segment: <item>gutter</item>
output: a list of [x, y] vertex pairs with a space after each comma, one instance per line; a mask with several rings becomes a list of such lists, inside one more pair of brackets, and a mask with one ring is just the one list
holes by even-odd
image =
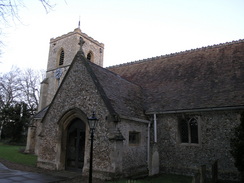
[[243, 110], [244, 108], [244, 106], [230, 106], [226, 107], [218, 107], [208, 108], [204, 108], [188, 109], [184, 109], [174, 110], [158, 111], [154, 111], [144, 112], [149, 115], [151, 114], [155, 115], [156, 114], [171, 114], [178, 113], [195, 112], [203, 112], [216, 111], [233, 110]]
[[148, 169], [150, 172], [150, 134], [151, 122], [149, 122], [148, 125], [148, 134], [147, 149], [147, 159]]
[[149, 125], [150, 121], [146, 120], [133, 117], [131, 117], [123, 115], [119, 115], [121, 119], [123, 119], [135, 121], [143, 123], [148, 123]]

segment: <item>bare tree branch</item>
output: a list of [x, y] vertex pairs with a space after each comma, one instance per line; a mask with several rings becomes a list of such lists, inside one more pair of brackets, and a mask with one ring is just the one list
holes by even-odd
[[19, 80], [20, 82], [19, 76], [18, 78], [18, 73], [20, 73], [20, 70], [17, 68], [12, 68], [12, 70], [11, 71], [7, 73], [2, 75], [0, 78], [0, 83], [1, 99], [2, 99], [1, 103], [2, 103], [6, 106], [11, 104], [17, 102], [21, 94]]
[[[0, 35], [2, 35], [2, 31], [4, 26], [10, 26], [11, 24], [11, 22], [15, 22], [16, 20], [20, 22], [20, 18], [18, 14], [20, 8], [25, 6], [22, 0], [0, 0]], [[49, 0], [39, 0], [47, 13], [48, 13], [53, 9], [55, 5], [50, 3]], [[2, 45], [3, 44], [0, 44], [0, 45], [0, 49]], [[1, 49], [0, 50], [0, 56], [1, 54]], [[0, 39], [0, 43], [1, 43], [1, 37]]]
[[33, 110], [33, 113], [37, 108], [39, 100], [40, 84], [40, 83], [42, 75], [42, 71], [35, 71], [31, 69], [27, 69], [23, 71], [22, 71], [18, 68], [13, 68], [10, 72], [0, 75], [0, 105], [1, 103], [0, 110], [2, 105], [3, 106], [4, 106], [12, 104], [18, 102], [25, 102], [28, 106], [29, 109]]
[[28, 69], [24, 71], [21, 79], [21, 83], [22, 99], [27, 103], [28, 107], [34, 110], [37, 108], [39, 100], [39, 89], [40, 77], [40, 73], [37, 72], [31, 69]]
[[42, 4], [46, 11], [46, 13], [50, 12], [54, 7], [56, 5], [51, 5], [49, 1], [50, 0], [39, 0]]

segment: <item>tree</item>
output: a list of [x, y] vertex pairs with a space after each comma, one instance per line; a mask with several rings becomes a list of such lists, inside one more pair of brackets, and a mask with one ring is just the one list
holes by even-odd
[[28, 125], [28, 123], [30, 119], [31, 113], [30, 115], [30, 110], [28, 110], [27, 106], [28, 105], [23, 102], [19, 103], [17, 103], [10, 106], [6, 106], [0, 112], [0, 119], [1, 121], [5, 121], [2, 133], [3, 138], [7, 139], [11, 142], [21, 142], [25, 141], [27, 133]]
[[39, 100], [39, 90], [40, 78], [41, 80], [40, 72], [35, 71], [31, 69], [28, 69], [23, 72], [23, 73], [20, 84], [22, 97], [22, 101], [25, 101], [31, 111], [32, 115], [33, 115], [37, 108]]
[[[10, 21], [11, 22], [17, 19], [19, 21], [20, 19], [18, 15], [19, 9], [20, 7], [24, 7], [25, 6], [23, 2], [24, 1], [18, 0], [0, 0], [0, 24], [1, 26], [5, 25], [10, 25]], [[38, 0], [42, 5], [48, 14], [48, 12], [52, 9], [54, 5], [51, 5], [49, 2], [49, 0]], [[2, 35], [3, 31], [2, 32], [3, 27], [0, 27], [0, 35]], [[1, 39], [0, 40], [0, 48], [3, 44], [3, 43]], [[0, 49], [0, 53], [1, 55], [1, 51]]]
[[0, 105], [1, 103], [0, 109], [4, 106], [8, 106], [13, 103], [17, 102], [21, 94], [21, 88], [19, 84], [20, 82], [19, 73], [20, 75], [20, 69], [18, 68], [12, 68], [10, 72], [7, 73], [0, 76]]
[[239, 126], [235, 128], [234, 132], [234, 136], [231, 140], [231, 153], [235, 161], [235, 166], [236, 166], [238, 170], [241, 174], [242, 181], [244, 181], [244, 112], [242, 112], [240, 120], [241, 122]]
[[20, 90], [18, 74], [21, 71], [17, 68], [11, 68], [13, 69], [9, 72], [0, 76], [0, 116], [0, 140], [2, 136], [2, 132], [4, 127], [7, 122], [10, 122], [7, 117], [5, 111], [9, 109], [13, 105], [17, 102], [20, 95]]
[[[11, 123], [12, 124], [17, 124], [25, 128], [26, 123], [30, 122], [28, 118], [36, 112], [38, 104], [39, 98], [39, 90], [40, 86], [39, 84], [42, 78], [41, 77], [42, 73], [29, 69], [22, 71], [18, 68], [13, 68], [10, 72], [0, 75], [0, 140], [3, 134], [4, 129], [5, 127], [7, 132], [9, 127], [11, 130]], [[23, 118], [16, 118], [19, 116], [25, 114]], [[12, 129], [16, 129], [16, 125], [12, 127]], [[25, 113], [22, 113], [24, 109]], [[16, 112], [19, 111], [19, 114]]]
[[[23, 7], [24, 5], [23, 1], [17, 0], [0, 0], [0, 16], [2, 21], [7, 22], [7, 21], [10, 16], [13, 20], [15, 18], [19, 19], [18, 14], [18, 9], [19, 7]], [[49, 12], [52, 8], [54, 6], [49, 3], [49, 0], [39, 0], [44, 8], [45, 8], [46, 12]]]

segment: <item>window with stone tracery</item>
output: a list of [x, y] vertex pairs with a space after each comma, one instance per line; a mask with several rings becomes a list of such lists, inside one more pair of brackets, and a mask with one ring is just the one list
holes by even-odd
[[186, 117], [182, 118], [183, 117], [179, 118], [179, 123], [180, 141], [181, 143], [198, 144], [199, 142], [199, 134], [198, 129], [199, 125], [197, 119], [195, 117], [189, 118], [191, 117]]

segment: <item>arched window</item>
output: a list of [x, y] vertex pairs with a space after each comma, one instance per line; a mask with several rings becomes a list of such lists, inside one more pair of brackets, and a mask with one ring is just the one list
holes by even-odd
[[185, 118], [181, 118], [179, 119], [179, 123], [180, 137], [181, 143], [190, 143], [197, 144], [199, 143], [198, 128], [198, 122], [196, 118], [192, 118], [186, 117]]
[[59, 62], [59, 66], [63, 65], [64, 59], [64, 50], [62, 49], [60, 53]]
[[189, 120], [190, 134], [190, 139], [191, 141], [189, 142], [194, 143], [198, 143], [198, 123], [196, 119], [197, 118], [192, 118]]
[[93, 54], [91, 51], [87, 54], [87, 59], [91, 61], [95, 60], [94, 59]]
[[189, 134], [188, 128], [188, 124], [186, 120], [185, 119], [181, 119], [180, 122], [180, 131], [181, 139], [181, 143], [188, 143], [189, 141], [189, 137], [188, 132]]

